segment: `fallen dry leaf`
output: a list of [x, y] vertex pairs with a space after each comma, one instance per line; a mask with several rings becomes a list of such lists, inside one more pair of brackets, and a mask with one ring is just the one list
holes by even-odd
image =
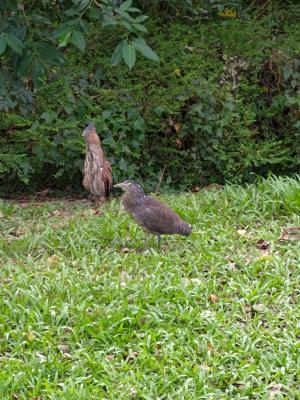
[[199, 315], [203, 318], [207, 318], [214, 317], [215, 313], [214, 312], [209, 310], [206, 310], [204, 311]]
[[124, 247], [120, 249], [120, 253], [129, 253], [130, 251], [130, 249], [126, 247]]
[[26, 232], [27, 231], [23, 228], [22, 228], [19, 226], [15, 232], [16, 236], [19, 237], [25, 234]]
[[213, 293], [209, 295], [209, 302], [210, 300], [213, 304], [214, 303], [218, 302], [218, 296], [215, 294]]
[[72, 357], [72, 355], [71, 354], [66, 352], [67, 353], [62, 353], [64, 358], [69, 359], [73, 358]]
[[238, 390], [244, 390], [246, 386], [244, 383], [237, 382], [233, 384]]
[[244, 308], [245, 312], [247, 316], [247, 317], [251, 319], [253, 316], [254, 315], [254, 311], [251, 305], [250, 304], [246, 304]]
[[177, 76], [181, 76], [182, 71], [181, 70], [180, 68], [176, 68], [174, 71], [175, 75]]
[[106, 360], [109, 361], [113, 361], [115, 357], [113, 356], [115, 355], [109, 354], [105, 356]]
[[254, 304], [252, 307], [253, 310], [259, 313], [265, 312], [267, 308], [266, 307], [265, 305], [261, 303], [256, 303], [258, 304]]
[[268, 250], [269, 246], [269, 244], [266, 240], [262, 239], [260, 239], [256, 241], [256, 247], [261, 250]]
[[193, 52], [194, 51], [194, 47], [190, 46], [187, 44], [183, 47], [190, 52]]
[[247, 233], [248, 232], [244, 229], [238, 229], [237, 232], [240, 236], [245, 236]]
[[64, 332], [67, 333], [74, 333], [74, 332], [73, 328], [69, 327], [70, 326], [65, 326], [63, 329]]
[[281, 392], [283, 388], [283, 386], [284, 385], [280, 384], [271, 383], [270, 386], [270, 391], [269, 400], [273, 400], [279, 392]]
[[123, 288], [125, 288], [127, 285], [125, 281], [125, 279], [127, 279], [129, 275], [128, 274], [126, 271], [122, 270], [120, 274], [120, 280], [121, 278], [120, 286]]
[[48, 194], [50, 192], [50, 188], [46, 188], [42, 190], [37, 193], [41, 196], [44, 196]]
[[66, 344], [60, 344], [59, 343], [58, 348], [61, 352], [65, 354], [65, 353], [69, 353], [69, 346]]
[[283, 241], [288, 240], [300, 240], [300, 227], [298, 226], [296, 226], [294, 227], [283, 228], [282, 230], [281, 235], [279, 238], [279, 240]]
[[57, 346], [64, 358], [69, 359], [73, 358], [72, 357], [72, 356], [69, 351], [70, 351], [69, 346], [66, 344], [62, 343]]
[[35, 354], [39, 359], [41, 363], [42, 363], [46, 362], [47, 358], [46, 357], [43, 353], [39, 352], [36, 352]]
[[92, 209], [92, 213], [95, 215], [102, 215], [103, 213], [101, 210], [97, 209]]
[[18, 238], [19, 238], [26, 233], [26, 231], [23, 227], [22, 229], [19, 225], [19, 227], [9, 233], [10, 235], [15, 237]]
[[193, 188], [193, 192], [199, 192], [200, 190], [200, 186], [196, 186]]
[[137, 394], [137, 390], [133, 387], [131, 387], [130, 390], [130, 395], [136, 395]]
[[209, 184], [205, 186], [204, 187], [205, 190], [222, 190], [222, 185], [215, 183], [211, 183], [213, 184]]
[[61, 212], [63, 211], [55, 210], [51, 212], [50, 211], [49, 215], [54, 216], [59, 216], [63, 213]]
[[238, 269], [235, 262], [229, 262], [227, 265], [227, 269], [232, 272], [238, 272]]
[[204, 371], [209, 371], [211, 369], [208, 365], [204, 364], [202, 364], [198, 367]]
[[268, 262], [273, 260], [273, 256], [270, 254], [268, 254], [268, 250], [266, 250], [265, 254], [260, 257], [259, 257], [254, 261], [261, 262]]
[[181, 139], [177, 138], [176, 141], [176, 147], [179, 149], [183, 148], [182, 147], [182, 143]]
[[47, 262], [48, 264], [53, 265], [57, 264], [59, 261], [59, 257], [57, 255], [53, 255], [49, 257], [48, 256]]
[[212, 343], [211, 342], [207, 342], [207, 349], [210, 351], [214, 350], [214, 347]]
[[179, 134], [181, 127], [181, 123], [177, 122], [174, 124], [174, 128], [177, 134], [178, 132]]
[[28, 342], [33, 342], [35, 340], [36, 336], [34, 332], [30, 331], [29, 331], [23, 335], [25, 336], [25, 337]]
[[129, 363], [133, 361], [134, 359], [138, 357], [139, 353], [135, 351], [131, 352], [130, 352], [126, 358], [126, 360], [125, 361]]

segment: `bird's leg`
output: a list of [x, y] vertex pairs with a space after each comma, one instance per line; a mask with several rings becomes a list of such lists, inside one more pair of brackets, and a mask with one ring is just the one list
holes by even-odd
[[157, 235], [158, 243], [159, 248], [160, 247], [161, 241], [161, 236], [159, 235]]

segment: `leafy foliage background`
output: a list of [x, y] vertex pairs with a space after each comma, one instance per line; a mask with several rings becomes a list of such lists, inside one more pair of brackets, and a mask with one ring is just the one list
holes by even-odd
[[[87, 122], [94, 121], [101, 136], [106, 153], [111, 162], [116, 180], [132, 177], [143, 181], [148, 188], [153, 188], [164, 169], [164, 185], [181, 188], [228, 180], [238, 182], [254, 180], [256, 174], [265, 175], [271, 172], [279, 174], [292, 174], [299, 171], [300, 104], [299, 91], [300, 60], [299, 53], [300, 37], [298, 23], [300, 8], [295, 2], [245, 1], [210, 2], [175, 1], [166, 2], [158, 1], [149, 2], [137, 1], [130, 5], [142, 11], [132, 16], [149, 14], [150, 18], [142, 24], [149, 33], [144, 40], [141, 35], [147, 32], [131, 30], [121, 25], [122, 18], [115, 24], [101, 21], [89, 9], [74, 29], [74, 20], [82, 3], [76, 1], [65, 4], [64, 11], [76, 10], [74, 15], [63, 14], [52, 8], [50, 14], [47, 7], [41, 2], [30, 24], [28, 40], [23, 40], [18, 31], [10, 32], [15, 41], [6, 42], [1, 58], [0, 89], [0, 182], [3, 191], [11, 191], [26, 186], [34, 189], [46, 185], [65, 187], [66, 183], [74, 187], [80, 185], [84, 153], [81, 131]], [[148, 59], [136, 58], [129, 45], [141, 40]], [[120, 8], [124, 2], [105, 2], [108, 7]], [[21, 15], [28, 7], [26, 1], [19, 10]], [[40, 55], [33, 62], [29, 52]], [[126, 64], [111, 65], [124, 58]], [[152, 53], [153, 49], [159, 56], [159, 64]], [[126, 43], [119, 54], [120, 43]], [[59, 9], [65, 2], [57, 2]]]

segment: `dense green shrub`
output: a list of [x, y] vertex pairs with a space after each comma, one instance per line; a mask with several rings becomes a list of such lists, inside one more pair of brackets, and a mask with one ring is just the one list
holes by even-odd
[[[116, 181], [130, 176], [144, 181], [148, 187], [154, 187], [164, 169], [164, 184], [185, 188], [210, 182], [249, 181], [257, 174], [299, 172], [300, 105], [299, 96], [299, 48], [300, 40], [298, 26], [286, 9], [284, 16], [263, 16], [255, 20], [219, 17], [199, 23], [196, 17], [192, 26], [189, 19], [172, 18], [163, 24], [158, 20], [148, 28], [152, 34], [148, 41], [160, 56], [160, 65], [138, 59], [135, 70], [129, 72], [125, 66], [111, 67], [110, 58], [118, 40], [113, 32], [105, 32], [98, 28], [86, 36], [87, 50], [83, 56], [70, 47], [66, 66], [53, 69], [49, 77], [35, 94], [35, 102], [30, 109], [4, 112], [0, 121], [0, 182], [5, 191], [19, 187], [22, 182], [33, 187], [52, 184], [61, 186], [68, 182], [73, 185], [80, 184], [84, 150], [81, 132], [86, 123], [94, 121], [101, 136], [106, 153], [112, 164]], [[11, 93], [10, 102], [19, 102], [25, 94], [17, 87]], [[99, 46], [99, 37], [106, 46]]]
[[[219, 84], [201, 79], [194, 82], [182, 96], [183, 106], [176, 122], [171, 121], [171, 135], [166, 135], [162, 137], [158, 153], [165, 164], [170, 175], [169, 180], [179, 186], [185, 187], [188, 182], [195, 184], [211, 182], [223, 182], [227, 180], [234, 182], [250, 181], [254, 179], [256, 174], [266, 174], [270, 171], [281, 173], [287, 173], [296, 171], [299, 164], [299, 159], [295, 158], [295, 153], [299, 154], [298, 148], [297, 129], [298, 124], [292, 125], [292, 117], [289, 118], [289, 127], [284, 131], [271, 130], [272, 117], [263, 120], [268, 126], [259, 126], [258, 114], [259, 110], [255, 101], [258, 97], [258, 93], [250, 102], [251, 91], [253, 87], [244, 85], [233, 95], [228, 86], [221, 89]], [[288, 108], [288, 100], [282, 97], [284, 106]], [[300, 106], [294, 97], [293, 106]], [[176, 125], [181, 127], [180, 132], [176, 132]], [[168, 155], [174, 156], [168, 161]], [[155, 157], [154, 151], [151, 156]]]

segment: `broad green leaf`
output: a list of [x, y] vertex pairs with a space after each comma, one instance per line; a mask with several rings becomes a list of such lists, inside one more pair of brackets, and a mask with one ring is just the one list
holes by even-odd
[[136, 30], [141, 31], [147, 33], [148, 31], [146, 27], [140, 24], [133, 24], [133, 26]]
[[125, 20], [129, 21], [133, 21], [133, 17], [132, 19], [131, 16], [126, 12], [119, 9], [114, 10], [116, 11], [116, 13], [123, 17]]
[[88, 20], [103, 20], [101, 19], [105, 17], [104, 16], [100, 9], [97, 8], [93, 6], [91, 6], [87, 11], [86, 15], [88, 16]]
[[26, 74], [29, 70], [31, 67], [33, 60], [33, 54], [31, 51], [27, 51], [22, 58], [18, 66], [17, 70], [18, 74], [22, 76]]
[[65, 14], [69, 16], [73, 16], [80, 13], [81, 12], [91, 4], [90, 0], [86, 0], [76, 1], [73, 0], [73, 4], [72, 7], [65, 11], [64, 15]]
[[3, 54], [6, 48], [6, 39], [3, 34], [1, 37], [0, 35], [0, 55]]
[[63, 64], [64, 62], [64, 58], [62, 53], [57, 49], [53, 46], [45, 42], [38, 42], [34, 44], [34, 47], [39, 56], [46, 64], [50, 65], [54, 65]]
[[47, 123], [51, 123], [55, 120], [57, 120], [58, 116], [56, 112], [52, 111], [49, 111], [45, 112], [41, 114], [41, 118], [45, 120]]
[[141, 13], [141, 10], [135, 7], [131, 7], [127, 9], [127, 11], [132, 12]]
[[87, 32], [89, 29], [89, 25], [86, 20], [85, 21], [82, 17], [79, 22], [80, 27], [82, 28], [84, 32]]
[[6, 36], [6, 42], [7, 44], [12, 50], [20, 55], [22, 55], [22, 52], [24, 45], [20, 40], [19, 38], [11, 34], [10, 34]]
[[33, 23], [42, 24], [51, 25], [51, 21], [47, 18], [42, 15], [38, 14], [32, 14], [29, 18]]
[[25, 47], [24, 45], [24, 41], [27, 33], [27, 26], [22, 26], [15, 29], [14, 30], [14, 36], [18, 38], [21, 44]]
[[128, 166], [126, 160], [125, 161], [122, 157], [121, 160], [119, 162], [119, 167], [122, 171], [126, 171], [128, 170]]
[[117, 65], [121, 62], [123, 55], [123, 46], [125, 42], [124, 40], [118, 44], [115, 49], [112, 56], [111, 61], [112, 65]]
[[124, 42], [123, 48], [122, 49], [123, 57], [125, 62], [128, 66], [130, 70], [131, 70], [135, 63], [136, 59], [136, 50], [133, 44], [132, 43]]
[[294, 90], [296, 88], [298, 83], [297, 80], [293, 79], [291, 82], [291, 86]]
[[161, 116], [165, 111], [164, 107], [160, 106], [156, 106], [158, 107], [155, 107], [153, 111], [159, 116]]
[[283, 75], [284, 75], [284, 79], [287, 80], [289, 79], [292, 74], [292, 70], [288, 68], [284, 68]]
[[116, 18], [112, 17], [108, 15], [103, 15], [103, 18], [102, 27], [115, 26], [117, 25], [117, 21]]
[[79, 11], [81, 11], [85, 8], [89, 6], [91, 2], [90, 0], [80, 0], [78, 3]]
[[76, 20], [68, 20], [68, 21], [58, 26], [58, 27], [52, 34], [53, 38], [59, 38], [59, 41], [62, 41], [64, 37], [68, 32], [72, 32], [77, 22]]
[[120, 10], [123, 11], [128, 10], [128, 8], [130, 8], [132, 4], [132, 0], [127, 0], [123, 2], [120, 6]]
[[59, 47], [64, 47], [69, 43], [71, 35], [72, 35], [72, 29], [70, 28], [71, 29], [64, 34], [64, 35], [59, 38]]
[[72, 35], [71, 41], [77, 48], [83, 52], [84, 52], [86, 44], [85, 41], [85, 39], [81, 32], [78, 31], [74, 31]]
[[78, 12], [76, 8], [74, 7], [73, 7], [69, 9], [64, 12], [64, 14], [70, 17], [72, 17], [76, 15], [77, 13], [78, 15]]
[[133, 39], [133, 44], [136, 50], [140, 52], [143, 56], [154, 61], [159, 61], [159, 57], [157, 55], [148, 45], [144, 39], [140, 37], [137, 37]]
[[140, 23], [146, 21], [144, 20], [148, 19], [148, 16], [142, 15], [140, 16], [139, 16], [135, 18], [134, 17], [134, 22], [136, 23]]
[[36, 88], [40, 85], [42, 77], [44, 76], [44, 69], [41, 63], [40, 62], [36, 62], [33, 64], [32, 71], [32, 78], [35, 89]]
[[127, 21], [123, 20], [122, 22], [121, 20], [121, 25], [122, 25], [130, 32], [134, 32], [134, 26], [133, 28], [132, 24], [128, 23]]

